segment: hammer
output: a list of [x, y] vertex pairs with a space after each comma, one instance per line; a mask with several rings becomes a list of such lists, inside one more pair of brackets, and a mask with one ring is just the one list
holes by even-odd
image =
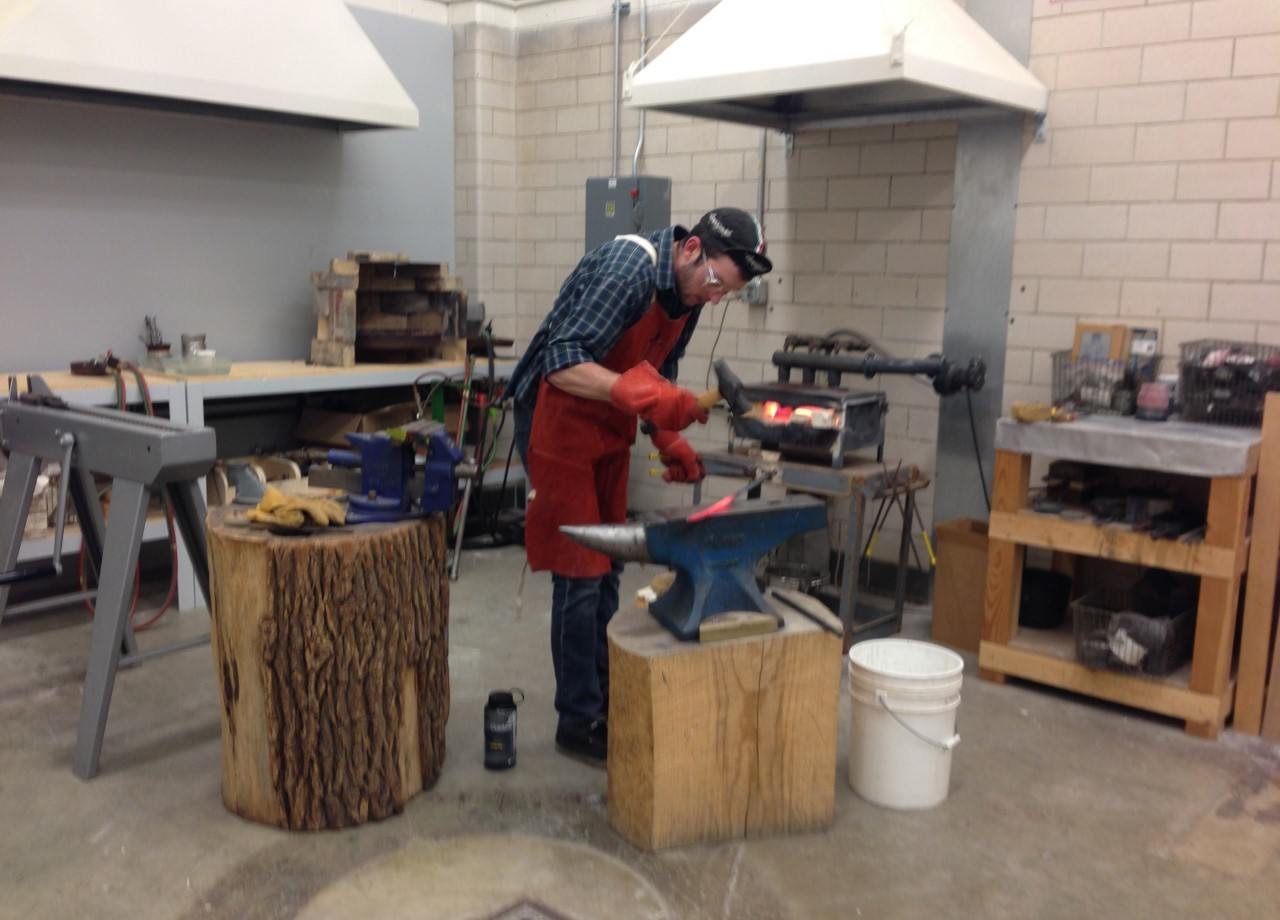
[[[708, 393], [714, 392], [727, 403], [731, 414], [735, 416], [744, 415], [750, 412], [753, 408], [752, 404], [743, 394], [743, 383], [731, 369], [723, 358], [715, 360], [713, 364], [718, 384], [717, 389]], [[699, 399], [699, 405], [703, 404], [702, 400], [709, 394], [703, 394]]]
[[[732, 415], [742, 415], [751, 411], [752, 405], [742, 394], [743, 383], [728, 366], [724, 359], [716, 359], [713, 365], [717, 380], [717, 386], [707, 390], [697, 396], [696, 401], [701, 408], [708, 411], [723, 399], [728, 405]], [[641, 430], [646, 434], [653, 434], [658, 428], [648, 421], [642, 423]]]

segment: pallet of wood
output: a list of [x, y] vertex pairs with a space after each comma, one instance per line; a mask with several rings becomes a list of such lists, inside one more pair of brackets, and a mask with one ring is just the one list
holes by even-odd
[[356, 362], [416, 362], [439, 358], [464, 360], [466, 355], [466, 329], [467, 295], [459, 278], [449, 275], [447, 264], [413, 261], [403, 252], [360, 250], [348, 252], [346, 259], [333, 259], [327, 272], [314, 272], [311, 278], [315, 291], [316, 335], [311, 348], [311, 363], [348, 367]]

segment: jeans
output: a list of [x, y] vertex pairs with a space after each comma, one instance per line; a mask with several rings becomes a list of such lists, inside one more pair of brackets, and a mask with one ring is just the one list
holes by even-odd
[[[619, 579], [624, 563], [614, 561], [610, 573], [599, 577], [575, 578], [552, 574], [553, 588], [550, 637], [553, 666], [556, 683], [555, 704], [561, 725], [568, 723], [586, 723], [607, 717], [609, 682], [606, 628], [619, 605]], [[514, 409], [514, 437], [517, 449], [527, 471], [527, 456], [533, 413], [518, 406]]]

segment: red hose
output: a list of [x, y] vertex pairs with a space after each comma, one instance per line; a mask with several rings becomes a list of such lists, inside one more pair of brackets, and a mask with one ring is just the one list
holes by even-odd
[[[133, 624], [134, 633], [144, 631], [163, 617], [170, 607], [176, 595], [178, 566], [175, 525], [171, 503], [165, 495], [165, 512], [171, 559], [171, 575], [165, 601], [155, 614], [141, 623]], [[145, 405], [147, 415], [154, 416], [155, 412], [149, 388], [141, 369], [131, 362], [120, 361], [119, 366], [129, 370], [134, 374]], [[131, 623], [136, 615], [141, 583], [139, 563], [135, 569], [134, 588], [129, 615]], [[126, 408], [126, 389], [121, 372], [116, 369], [118, 408], [123, 412]], [[85, 565], [86, 549], [82, 539], [79, 557], [79, 581], [82, 590], [86, 590]], [[95, 605], [86, 599], [84, 603], [92, 619], [95, 612]]]

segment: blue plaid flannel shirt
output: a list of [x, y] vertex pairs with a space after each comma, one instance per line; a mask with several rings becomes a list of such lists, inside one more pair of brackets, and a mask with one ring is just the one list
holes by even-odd
[[628, 329], [643, 317], [655, 296], [672, 319], [690, 313], [689, 319], [660, 373], [672, 381], [676, 379], [678, 364], [696, 327], [702, 306], [686, 307], [679, 300], [672, 250], [674, 241], [688, 237], [688, 231], [678, 224], [647, 236], [659, 254], [656, 268], [645, 250], [632, 241], [611, 240], [586, 255], [564, 282], [552, 309], [538, 329], [512, 375], [508, 388], [518, 406], [529, 410], [535, 403], [541, 378], [580, 363], [602, 361]]

